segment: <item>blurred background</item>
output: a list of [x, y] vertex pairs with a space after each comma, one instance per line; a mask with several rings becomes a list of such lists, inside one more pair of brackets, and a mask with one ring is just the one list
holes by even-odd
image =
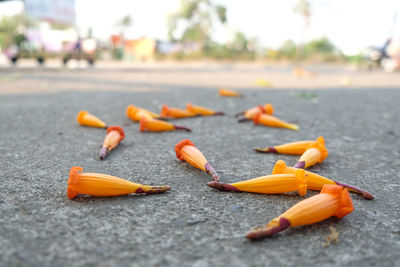
[[[274, 63], [293, 63], [297, 66], [303, 63], [321, 63], [352, 64], [358, 68], [380, 68], [388, 72], [392, 72], [400, 68], [400, 19], [398, 15], [400, 10], [400, 1], [394, 0], [304, 0], [270, 1], [252, 0], [247, 1], [209, 0], [158, 0], [136, 1], [116, 0], [112, 1], [100, 0], [0, 0], [0, 66], [18, 65], [25, 60], [36, 61], [37, 65], [50, 64], [71, 67], [77, 60], [86, 62], [88, 66], [101, 62], [141, 62], [214, 60], [219, 61], [252, 61]], [[301, 76], [303, 69], [295, 69]]]

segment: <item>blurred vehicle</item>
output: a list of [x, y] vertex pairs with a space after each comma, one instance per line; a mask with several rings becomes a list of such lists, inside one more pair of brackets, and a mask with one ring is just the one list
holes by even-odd
[[93, 66], [96, 58], [97, 44], [96, 40], [95, 40], [91, 38], [83, 39], [83, 40], [79, 38], [76, 42], [68, 43], [67, 42], [64, 46], [63, 57], [63, 65], [67, 65], [68, 61], [72, 59], [77, 60], [86, 60], [90, 66]]
[[93, 65], [96, 59], [97, 44], [96, 40], [89, 38], [82, 39], [78, 37], [76, 31], [72, 29], [60, 30], [55, 30], [45, 27], [45, 29], [31, 29], [27, 30], [22, 34], [18, 42], [14, 42], [5, 49], [4, 48], [4, 53], [14, 66], [22, 58], [31, 58], [35, 59], [39, 65], [43, 65], [48, 58], [60, 58], [65, 66], [69, 60], [86, 60], [89, 65]]
[[388, 39], [382, 47], [367, 47], [363, 52], [364, 57], [367, 61], [367, 67], [368, 69], [377, 68], [381, 68], [390, 57], [387, 53], [387, 48], [391, 42], [391, 39]]

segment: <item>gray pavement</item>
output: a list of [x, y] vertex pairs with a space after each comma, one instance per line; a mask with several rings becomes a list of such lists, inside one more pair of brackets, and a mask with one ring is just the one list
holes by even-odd
[[[69, 81], [63, 91], [38, 94], [0, 94], [0, 266], [299, 266], [400, 266], [400, 211], [398, 194], [400, 189], [400, 89], [345, 90], [332, 88], [307, 94], [299, 94], [299, 90], [263, 90], [247, 87], [242, 90], [246, 97], [242, 99], [227, 99], [218, 97], [215, 88], [194, 86], [152, 84], [152, 90], [131, 92], [115, 90], [112, 82], [107, 82], [100, 72], [90, 91], [74, 90], [74, 75], [67, 74], [65, 79]], [[353, 195], [354, 212], [341, 220], [334, 218], [312, 225], [294, 228], [262, 241], [252, 242], [245, 239], [244, 234], [250, 229], [264, 224], [304, 198], [295, 194], [271, 195], [220, 192], [207, 187], [208, 175], [176, 159], [173, 146], [183, 138], [190, 138], [205, 155], [225, 182], [233, 182], [268, 174], [279, 158], [293, 165], [298, 157], [294, 156], [259, 154], [252, 151], [252, 147], [273, 145], [297, 140], [312, 139], [321, 135], [325, 137], [329, 155], [325, 162], [309, 169], [322, 175], [363, 188], [373, 193], [377, 199], [369, 201]], [[66, 195], [68, 173], [71, 166], [81, 166], [87, 171], [115, 175], [135, 182], [149, 184], [168, 184], [173, 188], [169, 193], [156, 195], [132, 195], [108, 198], [82, 196], [70, 201]], [[125, 118], [125, 108], [132, 103], [158, 112], [162, 103], [183, 108], [188, 101], [227, 112], [227, 116], [197, 118], [180, 120], [175, 123], [193, 128], [193, 132], [139, 133], [139, 126]], [[102, 118], [109, 124], [124, 125], [126, 138], [104, 162], [96, 157], [105, 135], [105, 130], [78, 126], [75, 116], [82, 108]], [[266, 101], [274, 104], [277, 116], [285, 120], [298, 123], [301, 128], [298, 132], [237, 123], [232, 115], [237, 112]], [[331, 225], [339, 232], [339, 243], [323, 247]], [[48, 82], [46, 75], [37, 75], [32, 87]], [[103, 83], [111, 90], [96, 91], [96, 86]], [[309, 191], [306, 198], [318, 192]], [[127, 82], [126, 87], [136, 86]]]

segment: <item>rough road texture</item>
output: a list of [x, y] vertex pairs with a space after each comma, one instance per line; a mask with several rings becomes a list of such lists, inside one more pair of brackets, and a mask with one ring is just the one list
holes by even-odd
[[[297, 90], [243, 90], [245, 99], [229, 99], [217, 97], [216, 88], [181, 87], [163, 86], [162, 81], [149, 92], [95, 91], [97, 84], [108, 84], [111, 90], [118, 81], [108, 82], [100, 73], [90, 92], [63, 91], [46, 94], [22, 95], [5, 94], [0, 97], [0, 261], [2, 266], [261, 266], [400, 266], [400, 209], [399, 205], [400, 175], [400, 90], [393, 89], [357, 90], [327, 90], [304, 94]], [[222, 181], [233, 182], [268, 174], [277, 160], [282, 159], [292, 166], [298, 157], [252, 152], [253, 147], [274, 145], [297, 140], [313, 139], [321, 135], [325, 137], [329, 155], [326, 161], [310, 170], [334, 179], [360, 187], [373, 193], [377, 199], [369, 201], [353, 195], [355, 211], [341, 220], [333, 218], [313, 225], [289, 229], [273, 237], [255, 242], [245, 240], [244, 235], [251, 228], [264, 224], [304, 198], [295, 194], [271, 195], [220, 192], [207, 187], [210, 176], [175, 158], [174, 145], [184, 138], [190, 138], [204, 154], [219, 173]], [[169, 193], [156, 195], [132, 195], [109, 198], [81, 196], [73, 200], [66, 198], [68, 173], [71, 166], [82, 166], [86, 171], [110, 174], [145, 184], [168, 184], [173, 188]], [[128, 104], [135, 104], [158, 112], [163, 103], [182, 108], [188, 101], [227, 112], [227, 116], [195, 118], [176, 121], [176, 123], [192, 128], [194, 132], [139, 133], [139, 126], [126, 118], [125, 109]], [[103, 161], [98, 160], [98, 151], [106, 134], [104, 130], [78, 126], [75, 117], [80, 109], [85, 109], [109, 123], [125, 126], [126, 139]], [[232, 115], [237, 112], [264, 102], [274, 103], [277, 117], [300, 124], [299, 132], [256, 126], [251, 123], [237, 123]], [[324, 248], [325, 238], [330, 234], [330, 225], [339, 232], [339, 242]], [[49, 75], [31, 74], [37, 81], [30, 83], [32, 87], [49, 82]], [[67, 74], [68, 85], [74, 90], [74, 77]], [[0, 84], [12, 88], [12, 81]], [[306, 198], [318, 192], [309, 191]]]

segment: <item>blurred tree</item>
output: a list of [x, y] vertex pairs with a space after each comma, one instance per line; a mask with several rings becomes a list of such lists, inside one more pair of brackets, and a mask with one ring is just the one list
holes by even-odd
[[307, 0], [299, 0], [293, 9], [294, 12], [299, 14], [303, 17], [304, 21], [304, 25], [302, 30], [301, 33], [299, 43], [297, 47], [296, 53], [299, 60], [302, 58], [304, 50], [304, 45], [303, 47], [305, 34], [310, 24], [311, 10], [311, 5], [309, 1]]
[[296, 45], [292, 40], [288, 40], [284, 42], [278, 52], [279, 58], [284, 58], [292, 60], [293, 59], [296, 57], [296, 53], [297, 49], [296, 50]]
[[124, 37], [127, 29], [128, 28], [133, 25], [133, 21], [130, 15], [127, 15], [123, 17], [117, 22], [117, 27], [119, 27], [120, 31], [121, 38], [122, 37]]
[[209, 42], [211, 41], [211, 35], [214, 23], [218, 22], [223, 24], [227, 21], [226, 10], [224, 6], [213, 4], [211, 0], [181, 0], [181, 5], [179, 11], [170, 15], [168, 19], [168, 33], [170, 40], [174, 41], [191, 42], [199, 43], [203, 47]]
[[306, 50], [307, 50], [312, 53], [334, 53], [336, 49], [332, 42], [326, 37], [322, 37], [322, 38], [315, 40], [310, 41], [306, 46]]
[[243, 32], [236, 32], [235, 35], [233, 43], [233, 48], [236, 50], [242, 50], [247, 49], [248, 42], [249, 42], [247, 38]]
[[25, 39], [24, 35], [20, 32], [18, 30], [22, 22], [20, 16], [16, 15], [16, 16], [7, 17], [3, 17], [0, 21], [0, 47], [2, 48], [6, 48], [13, 44], [19, 46]]

